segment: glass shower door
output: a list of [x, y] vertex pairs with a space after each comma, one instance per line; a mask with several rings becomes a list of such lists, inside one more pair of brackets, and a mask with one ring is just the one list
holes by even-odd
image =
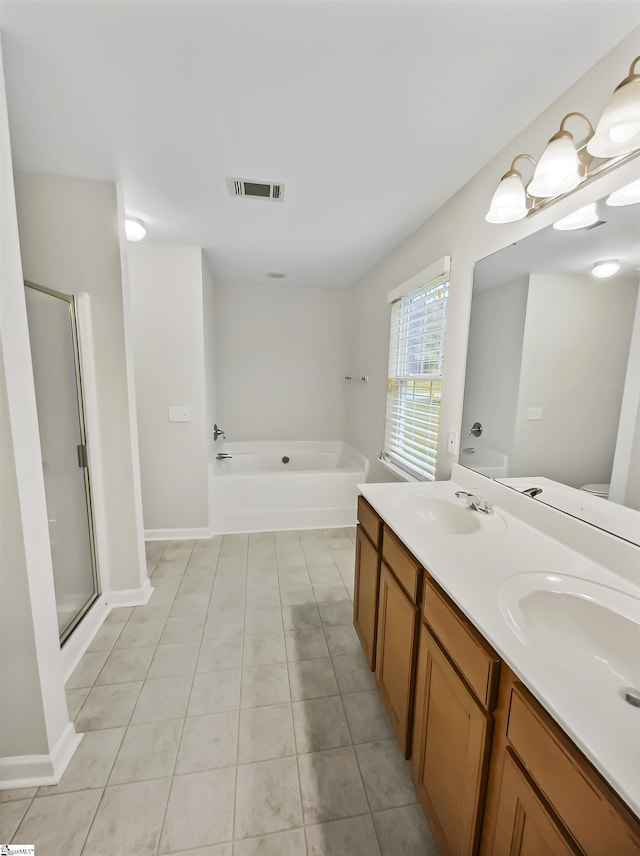
[[74, 297], [30, 283], [25, 283], [26, 302], [39, 426], [60, 641], [63, 643], [99, 594], [97, 580], [85, 431]]

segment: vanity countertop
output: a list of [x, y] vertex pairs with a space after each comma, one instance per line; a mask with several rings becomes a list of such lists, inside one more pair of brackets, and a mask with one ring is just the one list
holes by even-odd
[[[627, 544], [620, 546], [614, 537], [548, 508], [534, 511], [533, 500], [456, 465], [451, 482], [363, 484], [358, 487], [366, 499], [596, 767], [631, 809], [640, 817], [640, 709], [624, 701], [623, 692], [631, 683], [640, 690], [640, 548]], [[480, 493], [491, 501], [491, 515], [464, 508], [464, 500], [455, 498], [456, 489]], [[565, 530], [573, 532], [568, 541], [558, 535]], [[609, 551], [616, 561], [602, 561]], [[614, 656], [607, 656], [613, 643]]]

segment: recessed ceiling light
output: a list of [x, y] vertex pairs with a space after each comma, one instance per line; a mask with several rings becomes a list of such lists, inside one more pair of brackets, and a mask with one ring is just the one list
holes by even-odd
[[585, 228], [596, 223], [599, 219], [597, 211], [596, 203], [590, 203], [554, 223], [553, 228], [560, 231], [573, 230]]
[[612, 277], [620, 270], [621, 266], [617, 260], [608, 260], [596, 263], [593, 267], [590, 273], [595, 277], [601, 279]]
[[611, 193], [605, 203], [610, 206], [623, 206], [640, 203], [640, 178]]
[[146, 236], [147, 232], [146, 227], [143, 221], [137, 218], [129, 217], [125, 217], [125, 234], [128, 241], [134, 242], [141, 241]]
[[270, 272], [266, 274], [268, 277], [276, 279], [282, 279], [286, 277], [286, 274], [281, 272]]

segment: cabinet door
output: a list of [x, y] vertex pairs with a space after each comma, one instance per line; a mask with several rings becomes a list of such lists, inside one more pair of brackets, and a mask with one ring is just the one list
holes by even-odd
[[418, 656], [412, 759], [412, 775], [420, 801], [427, 816], [440, 851], [447, 856], [469, 856], [476, 853], [478, 848], [490, 743], [491, 719], [474, 697], [426, 627], [421, 625]]
[[384, 563], [381, 567], [376, 659], [376, 682], [402, 750], [408, 758], [410, 739], [410, 720], [412, 711], [414, 661], [418, 619], [418, 611]]
[[511, 750], [506, 751], [497, 811], [494, 841], [490, 851], [492, 856], [542, 856], [576, 856], [580, 851], [575, 848], [548, 812], [511, 755]]
[[376, 632], [380, 571], [380, 561], [378, 552], [365, 533], [361, 526], [358, 526], [356, 540], [355, 576], [354, 597], [354, 626], [361, 642], [365, 656], [371, 669], [375, 669], [375, 654]]

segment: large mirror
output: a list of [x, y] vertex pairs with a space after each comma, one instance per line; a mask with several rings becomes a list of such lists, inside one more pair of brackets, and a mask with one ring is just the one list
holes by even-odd
[[[585, 228], [564, 230], [548, 227], [478, 262], [475, 266], [460, 454], [460, 463], [519, 490], [542, 488], [536, 498], [627, 539], [640, 544], [640, 308], [638, 297], [640, 278], [640, 204], [612, 206], [603, 198], [595, 204], [596, 222]], [[591, 272], [595, 262], [618, 259], [621, 268], [613, 277], [598, 280]]]

